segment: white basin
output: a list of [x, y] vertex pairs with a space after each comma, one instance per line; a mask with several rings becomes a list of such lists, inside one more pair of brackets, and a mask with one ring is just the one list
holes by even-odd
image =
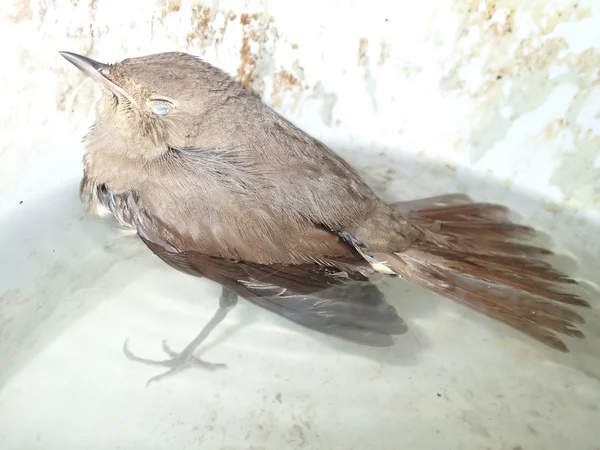
[[197, 353], [205, 360], [226, 363], [229, 368], [213, 372], [190, 369], [146, 387], [147, 380], [165, 370], [128, 361], [122, 351], [125, 340], [136, 354], [161, 360], [163, 339], [177, 351], [192, 340], [218, 307], [219, 285], [172, 271], [133, 237], [117, 233], [111, 224], [84, 217], [78, 194], [83, 147], [79, 142], [93, 121], [94, 86], [57, 54], [59, 50], [75, 51], [106, 62], [166, 50], [192, 51], [249, 82], [281, 113], [346, 157], [387, 201], [458, 192], [512, 207], [524, 221], [551, 234], [555, 250], [570, 255], [575, 277], [600, 286], [600, 87], [598, 80], [600, 5], [595, 1], [563, 2], [438, 1], [416, 3], [375, 1], [265, 2], [220, 1], [194, 7], [189, 1], [149, 2], [52, 2], [18, 1], [4, 12], [0, 35], [9, 46], [3, 53], [0, 161], [0, 449], [7, 449], [349, 449], [597, 449], [600, 408], [600, 299], [592, 297], [583, 341], [567, 340], [572, 352], [562, 355], [459, 305], [402, 281], [385, 281], [384, 291], [410, 328], [390, 349], [366, 348], [314, 333], [242, 301]]

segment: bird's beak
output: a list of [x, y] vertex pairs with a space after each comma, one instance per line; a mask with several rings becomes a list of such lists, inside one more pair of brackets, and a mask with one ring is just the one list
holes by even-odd
[[136, 103], [132, 97], [121, 87], [109, 78], [109, 65], [107, 64], [101, 63], [86, 57], [72, 52], [60, 51], [59, 54], [104, 88], [110, 90], [115, 94], [126, 98], [135, 105]]

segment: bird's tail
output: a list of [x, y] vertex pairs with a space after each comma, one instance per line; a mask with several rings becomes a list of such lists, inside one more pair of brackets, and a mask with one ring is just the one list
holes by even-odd
[[590, 307], [589, 303], [568, 290], [578, 283], [553, 267], [545, 259], [551, 252], [526, 242], [536, 233], [533, 229], [512, 223], [508, 218], [509, 210], [499, 205], [474, 202], [464, 195], [450, 195], [402, 203], [393, 205], [396, 210], [425, 230], [425, 238], [404, 252], [392, 255], [372, 255], [379, 260], [387, 259], [387, 265], [400, 275], [434, 292], [447, 297], [506, 324], [555, 349], [568, 353], [568, 349], [557, 333], [579, 338], [585, 337], [576, 325], [584, 323], [584, 319], [569, 306]]

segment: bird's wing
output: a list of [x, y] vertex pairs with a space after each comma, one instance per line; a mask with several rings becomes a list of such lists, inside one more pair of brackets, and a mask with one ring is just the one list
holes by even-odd
[[393, 344], [392, 336], [404, 333], [408, 328], [392, 306], [387, 303], [382, 292], [361, 273], [358, 268], [350, 269], [358, 261], [339, 261], [346, 264], [346, 269], [312, 263], [293, 265], [264, 265], [213, 257], [190, 251], [177, 252], [168, 250], [142, 236], [142, 240], [158, 256], [169, 265], [186, 273], [206, 277], [230, 289], [249, 301], [308, 328], [357, 343], [374, 346], [389, 346]]
[[104, 202], [119, 217], [136, 228], [141, 239], [155, 254], [172, 267], [185, 273], [210, 279], [230, 289], [246, 300], [311, 329], [357, 343], [373, 346], [389, 346], [393, 344], [392, 336], [406, 332], [407, 327], [394, 308], [387, 303], [383, 294], [368, 278], [373, 269], [359, 256], [343, 258], [317, 260], [296, 264], [262, 264], [233, 260], [202, 254], [201, 249], [175, 247], [172, 242], [181, 242], [180, 235], [172, 241], [171, 237], [177, 236], [177, 230], [169, 229], [157, 218], [150, 215], [141, 204], [138, 196], [131, 192], [116, 195], [105, 191], [108, 200]]

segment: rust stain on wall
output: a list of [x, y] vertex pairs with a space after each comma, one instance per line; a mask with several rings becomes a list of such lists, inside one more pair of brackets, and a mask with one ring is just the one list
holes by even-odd
[[295, 90], [301, 93], [302, 86], [299, 80], [292, 74], [283, 70], [281, 70], [274, 75], [273, 86], [271, 94], [271, 102], [272, 106], [277, 107], [281, 106], [284, 93]]
[[[168, 15], [175, 12], [179, 11], [181, 9], [182, 1], [183, 0], [163, 0], [161, 3], [161, 15], [163, 19]], [[98, 1], [96, 0], [91, 0], [94, 1]]]
[[242, 25], [249, 25], [253, 20], [257, 22], [260, 18], [260, 14], [256, 13], [250, 14], [246, 13], [242, 13], [244, 14], [241, 14], [240, 21]]
[[193, 5], [191, 13], [192, 17], [192, 30], [188, 35], [186, 39], [189, 45], [194, 40], [199, 39], [201, 43], [208, 39], [214, 32], [210, 29], [210, 25], [212, 17], [212, 12], [210, 8], [199, 5]]
[[[587, 53], [585, 59], [567, 54], [568, 44], [563, 38], [549, 36], [559, 24], [583, 19], [592, 13], [589, 9], [580, 7], [575, 3], [551, 12], [545, 7], [546, 3], [540, 0], [525, 3], [514, 0], [455, 0], [455, 9], [463, 19], [449, 68], [440, 83], [441, 89], [461, 94], [466, 82], [460, 74], [466, 66], [472, 74], [474, 61], [480, 64], [482, 83], [465, 94], [474, 100], [473, 116], [474, 124], [469, 143], [472, 148], [473, 161], [477, 161], [497, 142], [503, 138], [514, 120], [524, 113], [535, 109], [541, 105], [555, 86], [566, 81], [578, 83], [582, 89], [591, 84], [592, 71], [586, 68], [586, 60], [593, 60], [594, 49]], [[526, 14], [535, 24], [530, 36], [520, 37], [515, 31], [516, 26], [515, 15], [516, 11]], [[509, 117], [504, 117], [499, 113], [504, 104], [510, 104], [515, 112]], [[567, 73], [553, 76], [551, 70], [564, 66]], [[473, 33], [477, 33], [478, 38], [474, 40]]]
[[[245, 86], [249, 86], [252, 81], [252, 77], [256, 63], [256, 55], [253, 54], [250, 47], [250, 38], [245, 30], [242, 39], [242, 45], [240, 49], [240, 64], [237, 71], [237, 80]], [[250, 22], [250, 16], [247, 14], [242, 14], [240, 18], [241, 25], [248, 25]]]
[[236, 78], [242, 85], [251, 87], [258, 93], [262, 95], [263, 85], [262, 78], [264, 67], [259, 70], [256, 69], [259, 62], [264, 65], [268, 62], [269, 52], [264, 48], [268, 41], [273, 45], [276, 45], [278, 38], [278, 33], [274, 25], [274, 21], [272, 17], [258, 13], [242, 13], [239, 20], [242, 26], [243, 34], [240, 50], [240, 63], [237, 70]]
[[368, 40], [367, 38], [363, 37], [359, 39], [358, 52], [358, 64], [360, 65], [364, 64], [367, 56]]
[[520, 64], [521, 68], [530, 71], [546, 71], [559, 60], [558, 55], [563, 50], [568, 49], [568, 42], [562, 38], [551, 38], [538, 46], [527, 40], [522, 41], [516, 51], [515, 55]]

